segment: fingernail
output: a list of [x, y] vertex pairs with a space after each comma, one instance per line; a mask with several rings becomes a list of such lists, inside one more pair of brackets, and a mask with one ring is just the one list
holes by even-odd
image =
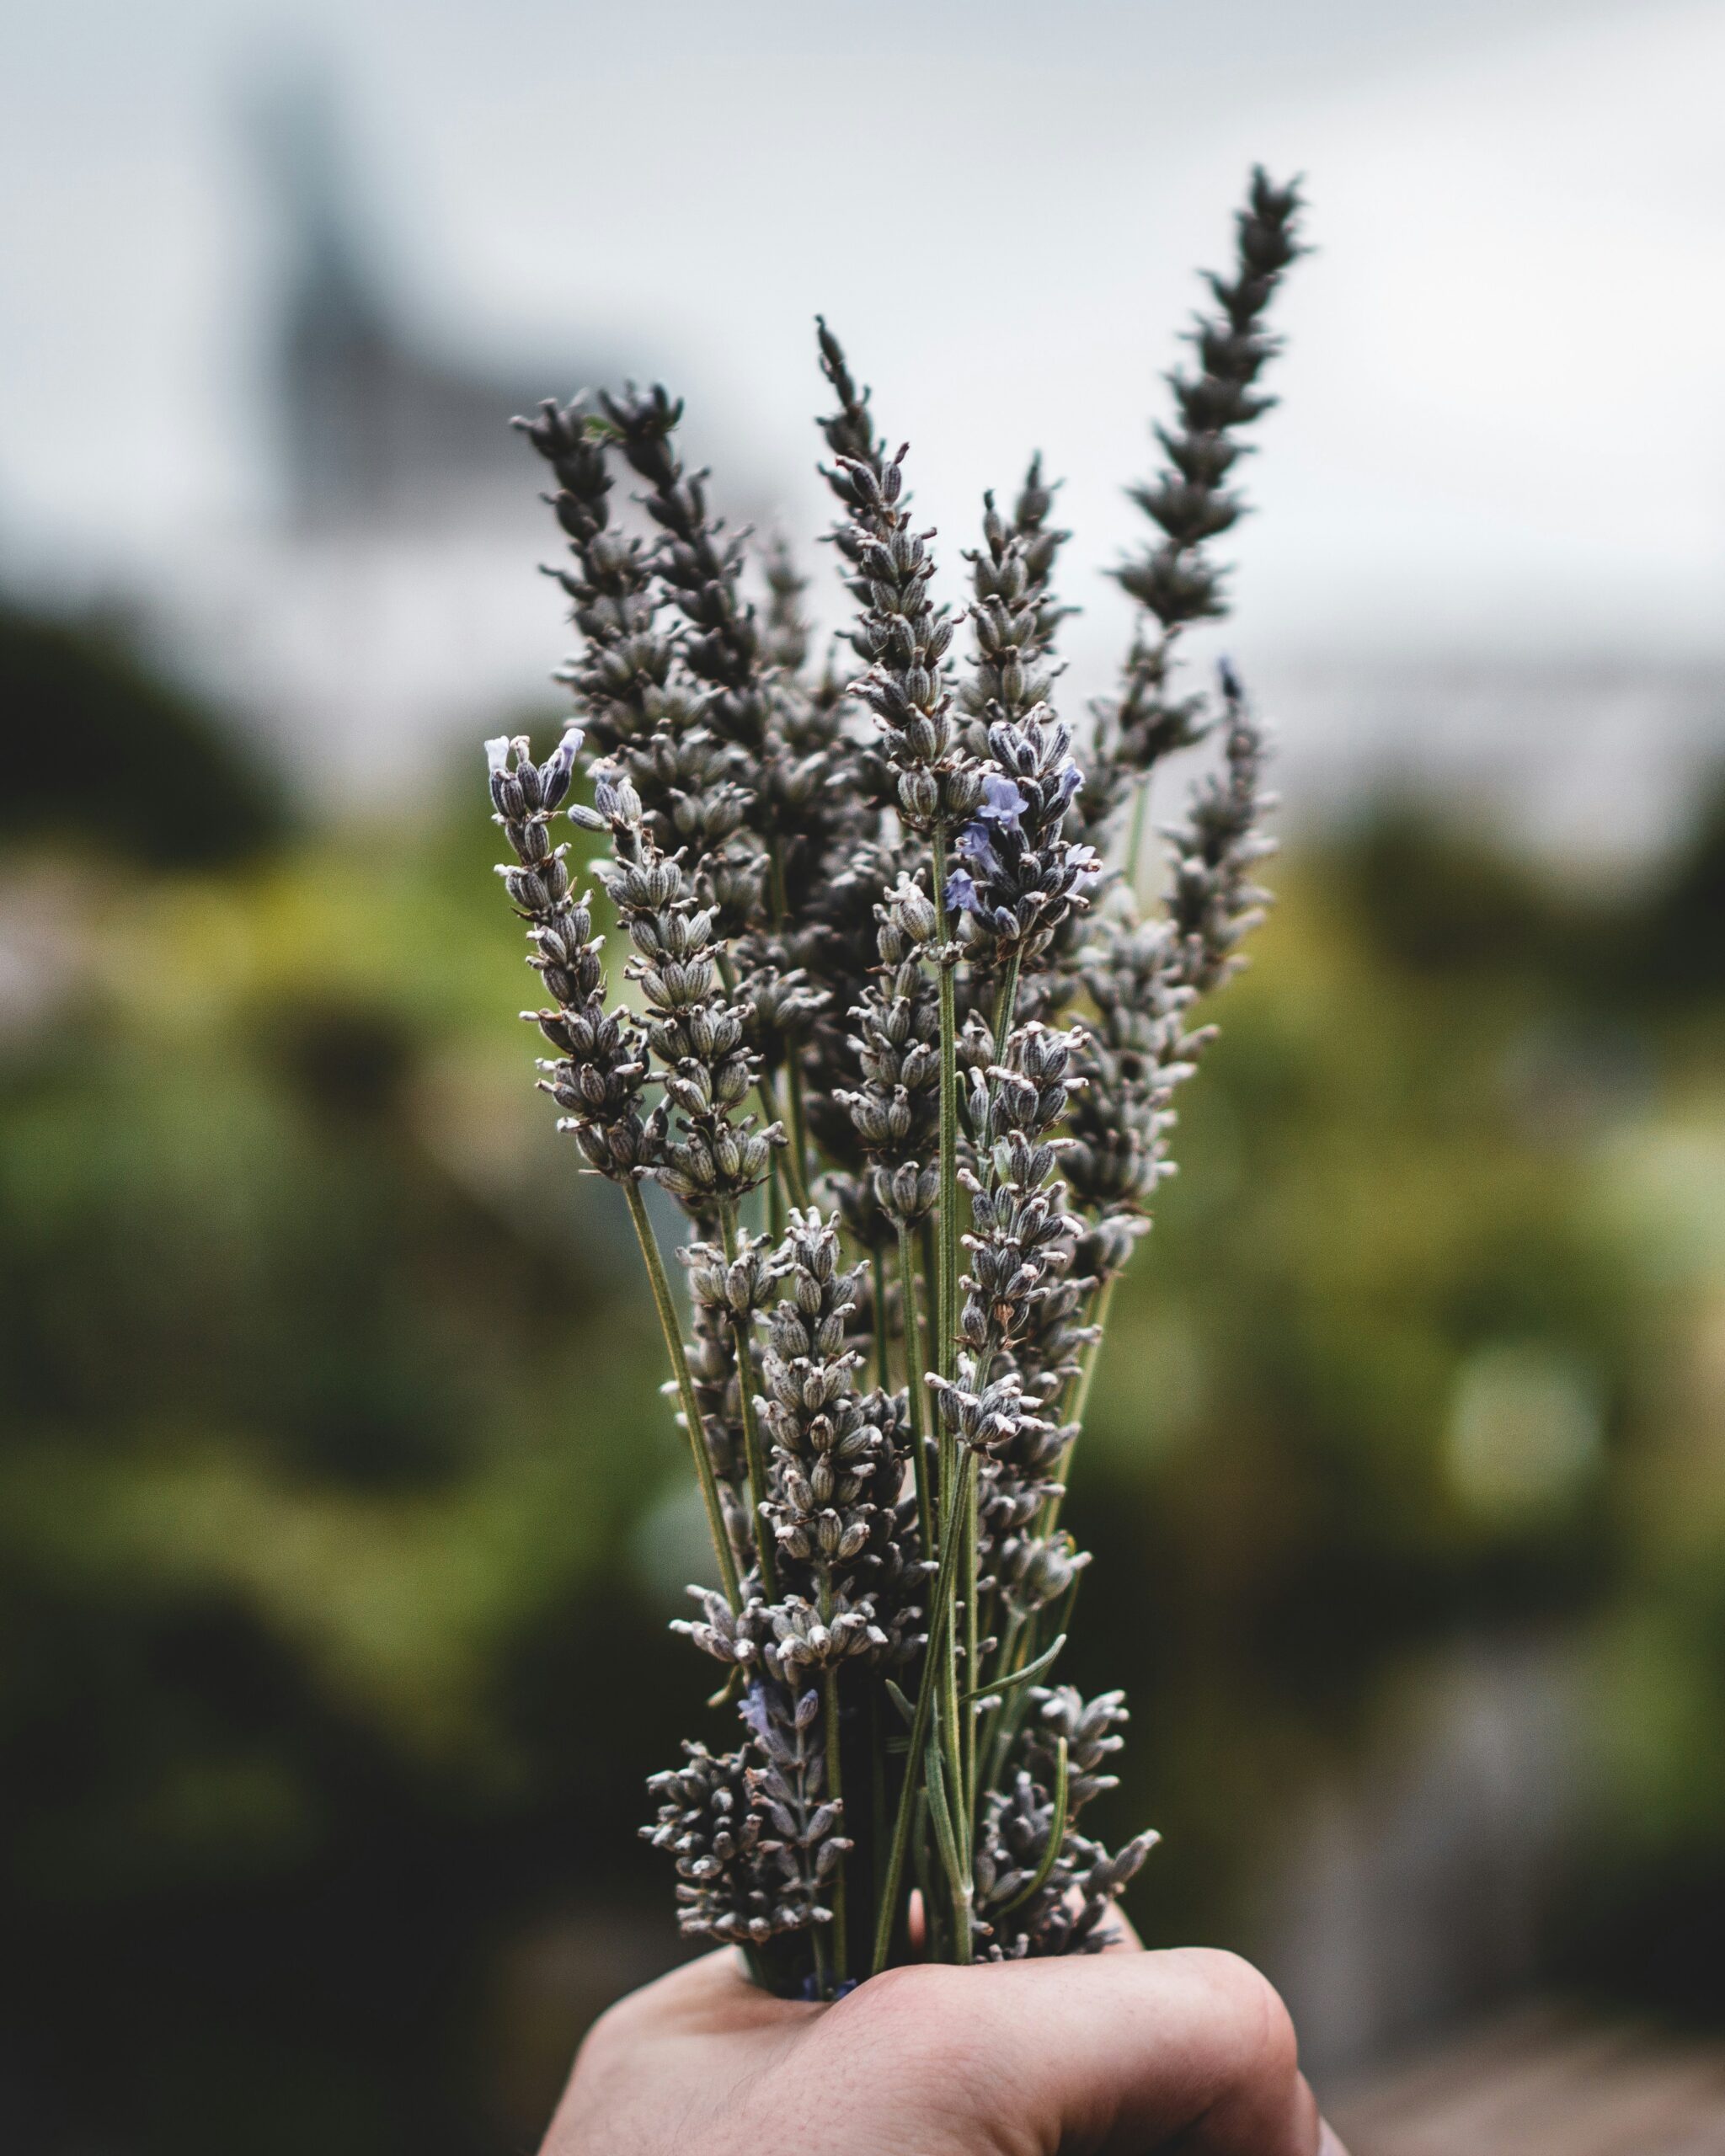
[[1348, 2153], [1332, 2129], [1327, 2121], [1321, 2121], [1321, 2136], [1317, 2156], [1348, 2156]]

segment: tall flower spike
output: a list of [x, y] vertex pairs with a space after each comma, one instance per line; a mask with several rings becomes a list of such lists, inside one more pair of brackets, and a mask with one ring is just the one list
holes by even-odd
[[887, 462], [885, 442], [874, 435], [868, 389], [857, 387], [851, 374], [841, 348], [823, 317], [817, 317], [817, 334], [821, 368], [838, 399], [838, 412], [816, 422], [830, 450], [836, 459], [866, 464], [879, 481], [884, 477]]
[[687, 474], [673, 451], [672, 438], [682, 417], [683, 405], [658, 384], [644, 393], [630, 387], [600, 400], [629, 467], [649, 483], [644, 506], [665, 535], [653, 564], [692, 632], [683, 638], [680, 651], [691, 673], [708, 689], [702, 718], [718, 737], [756, 755], [766, 746], [772, 708], [764, 683], [762, 639], [754, 609], [741, 595], [742, 540], [724, 536], [723, 526], [708, 514], [705, 494], [706, 472]]
[[687, 473], [674, 451], [683, 407], [657, 386], [602, 397], [601, 404], [629, 467], [649, 483], [644, 505], [664, 535], [652, 558], [653, 568], [690, 627], [677, 645], [681, 663], [705, 691], [701, 723], [726, 751], [713, 760], [729, 776], [750, 829], [730, 835], [720, 853], [703, 848], [702, 896], [711, 899], [726, 931], [748, 939], [739, 953], [750, 1041], [769, 1071], [777, 1071], [798, 1051], [828, 995], [811, 985], [785, 917], [825, 870], [857, 782], [829, 707], [776, 680], [773, 656], [755, 608], [743, 595], [744, 536], [729, 534], [708, 509], [705, 472]]
[[1184, 819], [1165, 834], [1172, 848], [1172, 871], [1166, 908], [1177, 939], [1180, 979], [1199, 995], [1215, 987], [1243, 963], [1236, 947], [1262, 917], [1269, 895], [1250, 881], [1255, 864], [1277, 850], [1261, 827], [1276, 799], [1260, 787], [1266, 744], [1232, 664], [1224, 658], [1217, 670], [1226, 719], [1224, 774], [1204, 778], [1194, 790]]
[[739, 1368], [739, 1321], [745, 1341], [757, 1315], [770, 1305], [782, 1270], [758, 1238], [743, 1236], [733, 1258], [714, 1245], [698, 1241], [678, 1251], [687, 1278], [692, 1338], [689, 1362], [708, 1448], [720, 1486], [724, 1516], [736, 1563], [745, 1575], [754, 1561], [756, 1543], [743, 1393], [756, 1385], [756, 1369]]
[[1069, 1264], [1081, 1224], [1064, 1210], [1065, 1186], [1055, 1178], [1057, 1146], [1052, 1137], [1083, 1082], [1076, 1059], [1085, 1038], [1079, 1032], [1065, 1035], [1033, 1022], [1012, 1034], [1007, 1062], [973, 1077], [968, 1113], [979, 1171], [964, 1177], [971, 1195], [973, 1232], [964, 1238], [970, 1261], [959, 1330], [962, 1342], [988, 1367], [995, 1356], [1010, 1353], [1031, 1323], [1046, 1280], [1061, 1277]]
[[859, 453], [840, 453], [824, 476], [846, 514], [831, 536], [850, 572], [846, 585], [861, 609], [851, 640], [868, 670], [855, 687], [883, 731], [884, 754], [896, 776], [896, 804], [907, 828], [921, 832], [956, 826], [968, 818], [980, 796], [980, 782], [963, 751], [944, 664], [954, 633], [951, 616], [930, 595], [935, 566], [924, 535], [913, 532], [903, 472], [905, 448], [885, 462], [868, 435], [866, 397], [858, 401], [838, 345], [821, 325], [822, 366], [841, 400], [841, 413], [825, 424], [828, 439], [857, 442]]
[[606, 456], [619, 432], [614, 422], [577, 400], [564, 410], [547, 401], [533, 419], [514, 421], [553, 469], [558, 491], [547, 498], [569, 542], [570, 563], [553, 572], [568, 595], [584, 647], [556, 676], [574, 691], [587, 732], [598, 750], [618, 761], [636, 788], [661, 846], [686, 848], [692, 864], [713, 862], [714, 896], [734, 930], [758, 904], [765, 872], [734, 857], [734, 841], [748, 820], [750, 802], [735, 760], [705, 723], [707, 701], [682, 664], [676, 638], [663, 623], [665, 590], [644, 542], [611, 521], [612, 481]]
[[1046, 701], [1054, 679], [1046, 658], [1059, 612], [1048, 599], [1048, 576], [1061, 534], [1042, 528], [1050, 497], [1034, 462], [1012, 527], [996, 513], [992, 495], [985, 495], [984, 547], [969, 554], [976, 596], [971, 612], [976, 652], [962, 702], [973, 718], [967, 739], [983, 778], [977, 812], [959, 835], [945, 896], [948, 910], [959, 915], [972, 959], [990, 971], [1035, 963], [1063, 921], [1085, 905], [1102, 872], [1094, 848], [1064, 838], [1062, 830], [1084, 780], [1071, 751], [1071, 734]]
[[948, 909], [961, 915], [964, 936], [976, 959], [996, 968], [1008, 961], [1035, 963], [1063, 921], [1085, 905], [1103, 873], [1095, 848], [1062, 835], [1069, 809], [1081, 790], [1083, 778], [1071, 753], [1071, 730], [1042, 704], [1018, 722], [998, 718], [987, 728], [988, 755], [977, 813], [959, 835], [946, 894]]
[[644, 1838], [673, 1854], [677, 1872], [678, 1927], [685, 1935], [758, 1947], [788, 1924], [778, 1905], [780, 1867], [771, 1853], [761, 1851], [761, 1818], [750, 1801], [743, 1751], [715, 1758], [702, 1743], [685, 1742], [686, 1764], [651, 1776], [647, 1785], [659, 1808], [654, 1823], [639, 1829]]
[[1033, 455], [1013, 505], [1013, 531], [1022, 547], [1029, 579], [1029, 595], [1038, 610], [1037, 646], [1044, 654], [1051, 654], [1059, 623], [1078, 610], [1056, 602], [1052, 596], [1052, 580], [1056, 558], [1071, 534], [1049, 523], [1059, 482], [1048, 482], [1044, 476], [1040, 452]]
[[884, 1646], [884, 1635], [870, 1637], [872, 1610], [840, 1609], [869, 1545], [874, 1511], [898, 1494], [886, 1478], [895, 1465], [889, 1439], [857, 1392], [855, 1373], [862, 1358], [851, 1343], [847, 1324], [857, 1310], [862, 1269], [841, 1270], [836, 1225], [813, 1211], [793, 1214], [785, 1246], [789, 1267], [782, 1277], [789, 1291], [772, 1313], [762, 1367], [762, 1420], [772, 1449], [774, 1498], [768, 1508], [782, 1554], [822, 1610], [835, 1654], [851, 1651], [843, 1634], [852, 1630], [868, 1645]]
[[1276, 187], [1260, 168], [1253, 171], [1246, 205], [1237, 213], [1236, 259], [1232, 276], [1207, 276], [1216, 312], [1198, 316], [1189, 337], [1199, 365], [1169, 376], [1178, 410], [1177, 423], [1156, 429], [1167, 462], [1151, 481], [1132, 489], [1132, 499], [1159, 529], [1160, 538], [1117, 570], [1118, 580], [1144, 609], [1117, 697], [1098, 703], [1096, 768], [1078, 814], [1086, 833], [1095, 837], [1108, 827], [1140, 782], [1162, 757], [1199, 739], [1207, 728], [1200, 699], [1170, 695], [1171, 670], [1178, 638], [1188, 624], [1227, 613], [1223, 572], [1209, 558], [1207, 543], [1231, 528], [1245, 511], [1243, 499], [1226, 483], [1247, 446], [1239, 435], [1276, 401], [1257, 388], [1258, 377], [1279, 346], [1263, 328], [1263, 318], [1287, 270], [1300, 253], [1299, 184]]
[[763, 644], [770, 663], [783, 675], [799, 676], [808, 660], [813, 631], [801, 603], [809, 581], [798, 572], [788, 545], [782, 536], [774, 536], [767, 548], [761, 566], [770, 594]]
[[707, 1220], [754, 1189], [768, 1172], [771, 1147], [784, 1136], [776, 1123], [760, 1132], [742, 1109], [757, 1080], [756, 1060], [745, 1043], [745, 1014], [721, 991], [713, 912], [698, 905], [678, 857], [663, 854], [645, 824], [640, 798], [626, 776], [614, 766], [600, 765], [595, 772], [595, 814], [611, 832], [615, 857], [600, 873], [636, 953], [627, 970], [640, 984], [648, 1006], [646, 1036], [662, 1072], [671, 1126], [652, 1174], [695, 1218]]
[[868, 1197], [895, 1230], [916, 1226], [932, 1212], [937, 1196], [939, 1053], [937, 992], [919, 960], [919, 953], [935, 935], [936, 918], [932, 903], [921, 886], [905, 877], [876, 909], [879, 969], [852, 1014], [858, 1029], [852, 1040], [861, 1073], [861, 1085], [837, 1093], [837, 1102], [847, 1111], [861, 1147], [871, 1163]]
[[574, 1133], [589, 1166], [613, 1180], [632, 1179], [652, 1170], [664, 1139], [664, 1118], [657, 1113], [644, 1120], [640, 1108], [647, 1074], [646, 1042], [627, 1012], [606, 1011], [602, 940], [593, 936], [589, 899], [572, 895], [566, 864], [567, 846], [551, 841], [549, 823], [568, 792], [582, 735], [572, 728], [542, 766], [533, 764], [526, 739], [500, 737], [486, 743], [494, 819], [504, 831], [516, 860], [498, 868], [519, 914], [527, 921], [532, 966], [551, 1000], [550, 1006], [522, 1014], [558, 1052], [556, 1059], [542, 1063], [542, 1086], [565, 1113], [558, 1127]]
[[814, 680], [804, 675], [812, 631], [800, 604], [807, 586], [781, 540], [769, 547], [763, 565], [770, 595], [762, 645], [772, 669], [767, 685], [776, 707], [772, 734], [777, 752], [762, 768], [761, 790], [766, 827], [777, 844], [783, 932], [796, 936], [804, 965], [822, 946], [823, 897], [831, 883], [879, 834], [879, 809], [870, 800], [869, 760], [853, 728], [847, 728], [844, 684], [830, 659]]
[[1189, 1034], [1187, 1015], [1194, 996], [1172, 928], [1166, 921], [1140, 925], [1114, 918], [1107, 920], [1085, 953], [1084, 983], [1096, 1014], [1087, 1026], [1076, 1065], [1087, 1084], [1075, 1097], [1062, 1167], [1078, 1203], [1094, 1214], [1133, 1215], [1148, 1205], [1161, 1182], [1172, 1171], [1166, 1155], [1174, 1090], [1191, 1074], [1201, 1038]]
[[[1052, 573], [1060, 548], [1071, 535], [1048, 525], [1055, 488], [1043, 479], [1040, 456], [1033, 456], [1009, 520], [997, 510], [992, 492], [984, 495], [983, 545], [964, 557], [971, 563], [976, 651], [970, 675], [959, 692], [960, 707], [974, 721], [985, 722], [989, 713], [1017, 719], [1048, 698], [1053, 676], [1052, 651], [1058, 623], [1074, 610], [1057, 605], [1051, 595]], [[978, 757], [986, 755], [986, 724], [976, 723], [970, 728], [966, 744]]]
[[640, 541], [622, 532], [611, 521], [611, 477], [605, 449], [611, 429], [579, 398], [565, 408], [547, 399], [534, 416], [512, 421], [551, 468], [558, 489], [546, 498], [568, 542], [573, 564], [553, 572], [572, 602], [573, 618], [584, 639], [585, 653], [559, 674], [580, 697], [584, 723], [596, 747], [606, 754], [644, 738], [674, 716], [674, 696], [669, 686], [674, 660], [673, 642], [659, 627], [660, 603]]
[[769, 1688], [756, 1688], [745, 1705], [764, 1764], [746, 1769], [749, 1801], [761, 1822], [760, 1849], [777, 1860], [779, 1875], [773, 1916], [776, 1929], [805, 1929], [831, 1924], [833, 1913], [826, 1900], [836, 1884], [842, 1859], [853, 1844], [840, 1832], [843, 1802], [826, 1794], [826, 1762], [816, 1732], [821, 1696], [813, 1689], [773, 1696]]

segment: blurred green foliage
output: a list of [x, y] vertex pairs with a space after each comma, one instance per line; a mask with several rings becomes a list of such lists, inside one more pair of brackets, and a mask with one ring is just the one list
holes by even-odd
[[243, 858], [282, 835], [284, 805], [269, 775], [222, 727], [201, 701], [159, 676], [116, 624], [57, 621], [34, 616], [0, 598], [0, 841], [51, 832], [75, 845], [99, 819], [109, 851], [161, 867], [227, 863]]
[[[0, 656], [46, 713], [12, 727], [0, 921], [19, 956], [0, 990], [0, 2121], [29, 2149], [454, 2156], [529, 2138], [584, 2012], [675, 1954], [667, 1879], [633, 1839], [644, 1778], [699, 1721], [699, 1676], [664, 1631], [702, 1544], [624, 1220], [554, 1135], [511, 1017], [525, 990], [474, 773], [375, 828], [302, 832], [202, 715], [109, 648], [8, 618]], [[1133, 1906], [1150, 1936], [1226, 1936], [1297, 1801], [1359, 1737], [1397, 1671], [1447, 1638], [1560, 1627], [1583, 1643], [1599, 1739], [1597, 1844], [1557, 1945], [1576, 1967], [1696, 2004], [1712, 1986], [1725, 1860], [1725, 817], [1642, 890], [1567, 893], [1476, 839], [1393, 813], [1282, 864], [1279, 905], [1183, 1113], [1182, 1171], [1114, 1317], [1069, 1518], [1099, 1560], [1083, 1592], [1073, 1676], [1132, 1689], [1135, 1737], [1111, 1825], [1165, 1829]], [[103, 784], [64, 822], [66, 743], [112, 744]]]

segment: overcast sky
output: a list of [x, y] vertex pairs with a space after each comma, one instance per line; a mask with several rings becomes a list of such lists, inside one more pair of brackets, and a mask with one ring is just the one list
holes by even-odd
[[11, 24], [0, 93], [5, 301], [0, 319], [0, 536], [5, 553], [123, 568], [255, 514], [266, 483], [254, 377], [264, 271], [259, 205], [238, 115], [271, 71], [312, 64], [339, 88], [403, 282], [452, 340], [498, 355], [621, 347], [666, 355], [799, 525], [814, 522], [809, 317], [827, 311], [874, 387], [882, 428], [911, 440], [920, 499], [935, 521], [968, 534], [981, 486], [1009, 483], [1033, 446], [1070, 479], [1063, 508], [1094, 565], [1131, 534], [1119, 486], [1146, 461], [1145, 425], [1202, 263], [1219, 259], [1246, 167], [1306, 172], [1318, 256], [1302, 266], [1280, 321], [1291, 342], [1251, 487], [1263, 511], [1239, 541], [1239, 594], [1257, 634], [1284, 648], [1460, 648], [1725, 654], [1725, 9], [1714, 0], [702, 0], [697, 3], [409, 0], [61, 0]]

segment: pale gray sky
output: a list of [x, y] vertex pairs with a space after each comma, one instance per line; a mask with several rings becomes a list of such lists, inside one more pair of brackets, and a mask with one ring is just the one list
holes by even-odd
[[[725, 0], [697, 5], [415, 0], [59, 0], [11, 24], [0, 96], [5, 313], [0, 319], [0, 547], [11, 562], [45, 557], [119, 574], [254, 513], [263, 483], [253, 386], [261, 284], [257, 208], [236, 116], [248, 84], [309, 56], [341, 88], [407, 280], [454, 338], [492, 352], [644, 344], [677, 363], [800, 525], [816, 521], [809, 318], [826, 310], [875, 388], [883, 428], [912, 440], [921, 500], [943, 529], [968, 534], [980, 487], [1009, 482], [1033, 446], [1070, 478], [1063, 508], [1092, 568], [1112, 558], [1132, 526], [1119, 487], [1146, 461], [1145, 427], [1200, 263], [1218, 259], [1246, 166], [1307, 172], [1319, 256], [1303, 266], [1281, 322], [1293, 341], [1251, 486], [1263, 510], [1239, 540], [1240, 595], [1252, 637], [1288, 651], [1425, 646], [1725, 652], [1725, 9], [1714, 0]], [[1106, 589], [1087, 575], [1074, 593], [1111, 636]]]

